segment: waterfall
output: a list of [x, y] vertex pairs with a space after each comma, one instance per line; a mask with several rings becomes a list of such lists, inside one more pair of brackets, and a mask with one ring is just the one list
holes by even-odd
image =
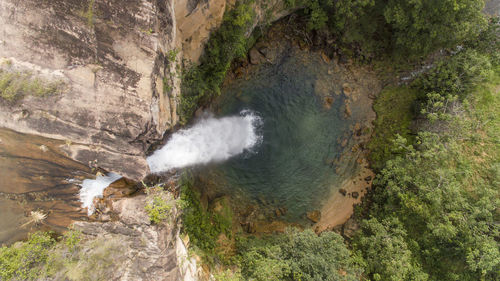
[[94, 209], [93, 201], [95, 197], [102, 197], [104, 189], [114, 182], [122, 177], [122, 176], [114, 173], [110, 173], [106, 175], [99, 175], [94, 179], [85, 179], [81, 184], [81, 188], [79, 192], [80, 201], [82, 202], [82, 207], [87, 209], [88, 215], [90, 215], [94, 212], [95, 208]]
[[165, 146], [153, 153], [147, 160], [152, 173], [157, 173], [199, 164], [203, 164], [222, 161], [248, 150], [260, 142], [262, 138], [257, 131], [262, 122], [259, 116], [248, 110], [244, 110], [237, 116], [218, 118], [210, 116], [201, 119], [196, 124], [189, 128], [181, 130], [173, 134]]

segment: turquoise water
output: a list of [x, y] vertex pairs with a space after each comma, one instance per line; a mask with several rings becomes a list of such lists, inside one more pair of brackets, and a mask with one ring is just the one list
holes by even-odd
[[[335, 174], [335, 165], [331, 162], [342, 153], [338, 140], [349, 127], [350, 121], [344, 119], [342, 110], [343, 96], [335, 92], [338, 86], [327, 83], [317, 83], [323, 79], [328, 79], [327, 67], [318, 56], [311, 55], [307, 57], [284, 57], [279, 64], [264, 66], [247, 80], [242, 79], [233, 83], [225, 88], [216, 108], [219, 116], [235, 115], [244, 110], [250, 110], [261, 117], [262, 123], [258, 129], [263, 138], [261, 143], [241, 155], [232, 158], [222, 163], [203, 168], [203, 174], [217, 183], [218, 191], [231, 194], [240, 200], [239, 204], [255, 204], [266, 205], [270, 208], [284, 207], [288, 210], [285, 219], [296, 221], [304, 218], [305, 212], [319, 208], [322, 202], [338, 185], [339, 175]], [[324, 98], [317, 94], [319, 84], [323, 85], [321, 91], [329, 93], [336, 99], [329, 110], [323, 104]]]

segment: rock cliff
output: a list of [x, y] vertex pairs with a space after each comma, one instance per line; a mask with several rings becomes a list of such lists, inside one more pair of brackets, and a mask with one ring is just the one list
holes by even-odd
[[0, 100], [0, 125], [18, 131], [63, 140], [70, 144], [66, 150], [73, 159], [115, 171], [134, 179], [140, 179], [148, 172], [144, 156], [144, 152], [151, 142], [161, 138], [164, 131], [176, 123], [175, 102], [175, 92], [163, 93], [163, 79], [169, 65], [164, 54], [173, 49], [176, 29], [173, 17], [173, 3], [169, 1], [144, 0], [140, 1], [100, 0], [78, 1], [74, 0], [28, 1], [1, 0], [0, 5], [0, 56], [3, 60], [2, 67], [5, 71], [29, 73], [46, 79], [62, 81], [67, 87], [62, 93], [46, 97], [27, 96], [23, 99], [12, 102]]
[[[211, 31], [218, 27], [222, 21], [225, 9], [232, 6], [236, 0], [60, 0], [44, 1], [28, 0], [24, 1], [2, 0], [0, 4], [0, 73], [29, 74], [33, 79], [54, 82], [64, 85], [63, 90], [53, 95], [24, 95], [22, 99], [12, 100], [0, 99], [0, 126], [22, 132], [66, 141], [65, 150], [71, 158], [92, 167], [97, 166], [136, 180], [142, 179], [148, 172], [145, 153], [152, 143], [162, 139], [164, 133], [178, 123], [177, 104], [180, 94], [180, 68], [182, 60], [197, 62]], [[287, 14], [282, 0], [257, 1], [255, 5], [256, 18], [254, 27], [265, 21], [269, 22]]]

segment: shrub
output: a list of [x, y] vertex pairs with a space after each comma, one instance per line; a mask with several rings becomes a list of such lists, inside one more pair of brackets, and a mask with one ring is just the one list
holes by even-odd
[[2, 280], [33, 280], [39, 277], [40, 272], [40, 268], [47, 260], [49, 256], [49, 250], [55, 245], [56, 241], [51, 237], [50, 233], [42, 232], [33, 233], [26, 242], [18, 242], [9, 247], [3, 246], [5, 247], [0, 248], [0, 276]]
[[153, 187], [149, 187], [143, 184], [146, 188], [146, 192], [148, 196], [147, 201], [148, 201], [145, 207], [145, 209], [148, 214], [151, 223], [155, 224], [159, 224], [166, 219], [167, 219], [173, 207], [173, 202], [169, 198], [168, 194], [161, 185], [157, 185]]

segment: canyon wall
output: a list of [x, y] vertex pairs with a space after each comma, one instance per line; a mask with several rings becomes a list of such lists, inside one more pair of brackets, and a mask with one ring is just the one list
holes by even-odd
[[[64, 149], [71, 158], [92, 167], [100, 167], [135, 180], [141, 179], [149, 172], [145, 158], [145, 153], [151, 144], [162, 139], [164, 133], [178, 123], [177, 106], [180, 94], [180, 80], [181, 62], [185, 60], [196, 63], [211, 32], [221, 24], [225, 9], [232, 6], [236, 0], [50, 0], [28, 0], [24, 1], [0, 0], [0, 73], [16, 73], [63, 86], [61, 91], [56, 94], [44, 96], [26, 95], [20, 100], [10, 101], [0, 98], [0, 126], [24, 133], [34, 134], [65, 141]], [[287, 14], [282, 0], [255, 2], [256, 19], [252, 29], [260, 23], [281, 17]]]

